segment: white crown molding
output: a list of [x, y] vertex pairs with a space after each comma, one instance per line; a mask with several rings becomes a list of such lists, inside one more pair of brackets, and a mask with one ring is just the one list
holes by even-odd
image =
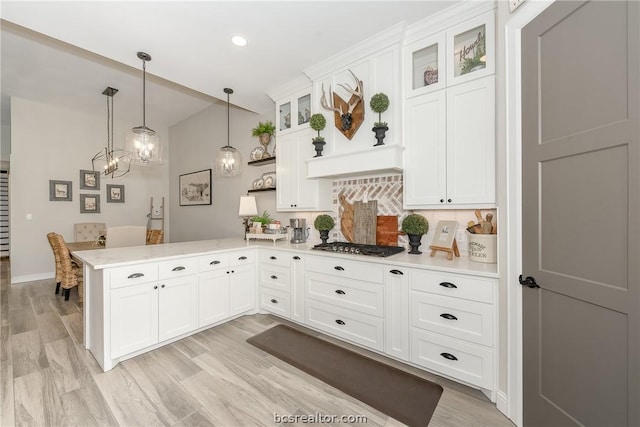
[[299, 91], [312, 88], [312, 83], [307, 76], [302, 75], [297, 78], [283, 85], [277, 87], [269, 91], [267, 94], [274, 102], [278, 102], [278, 101]]
[[403, 44], [406, 45], [410, 44], [428, 36], [445, 31], [453, 25], [460, 23], [477, 16], [491, 11], [495, 9], [496, 5], [494, 1], [473, 1], [471, 2], [465, 2], [457, 3], [439, 13], [430, 16], [407, 27], [405, 33]]
[[335, 72], [335, 70], [343, 68], [345, 65], [357, 62], [381, 50], [402, 42], [406, 27], [406, 23], [401, 22], [385, 30], [346, 49], [339, 53], [303, 70], [303, 71], [312, 81], [316, 81]]

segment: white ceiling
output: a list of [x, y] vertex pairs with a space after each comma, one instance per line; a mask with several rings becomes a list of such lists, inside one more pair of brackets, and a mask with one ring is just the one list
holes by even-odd
[[[100, 94], [107, 85], [121, 90], [114, 99], [121, 114], [132, 114], [141, 119], [141, 62], [136, 55], [136, 51], [145, 51], [153, 57], [147, 64], [147, 123], [152, 127], [155, 120], [165, 125], [171, 125], [205, 108], [217, 99], [226, 99], [223, 87], [234, 88], [231, 103], [258, 113], [270, 112], [273, 105], [266, 92], [302, 75], [303, 70], [401, 21], [410, 24], [453, 5], [453, 1], [194, 1], [98, 1], [48, 1], [40, 2], [3, 0], [0, 12], [3, 20], [1, 35], [2, 95], [22, 97], [82, 109], [104, 108], [104, 97]], [[243, 48], [232, 45], [229, 38], [236, 34], [244, 35], [250, 43]]]

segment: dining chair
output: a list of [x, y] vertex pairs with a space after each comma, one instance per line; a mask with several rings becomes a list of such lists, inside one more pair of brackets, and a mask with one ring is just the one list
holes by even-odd
[[54, 233], [53, 239], [54, 243], [54, 253], [57, 252], [60, 263], [60, 286], [63, 290], [63, 294], [65, 301], [69, 301], [70, 292], [71, 288], [78, 286], [78, 290], [80, 301], [82, 301], [83, 293], [83, 277], [82, 268], [76, 265], [72, 262], [70, 253], [66, 245], [66, 243], [62, 235]]
[[162, 243], [163, 235], [163, 230], [159, 229], [151, 229], [147, 231], [147, 244], [158, 244]]
[[146, 245], [146, 226], [120, 226], [116, 227], [108, 227], [106, 230], [106, 237], [105, 248], [113, 248], [133, 246], [142, 246]]
[[57, 295], [59, 292], [61, 283], [62, 271], [61, 263], [59, 255], [56, 249], [56, 233], [52, 232], [47, 233], [47, 238], [52, 250], [54, 255], [55, 265], [55, 277], [56, 285], [55, 294]]
[[87, 241], [97, 241], [100, 236], [103, 235], [106, 228], [106, 224], [97, 222], [89, 222], [85, 223], [74, 223], [74, 241], [78, 242]]

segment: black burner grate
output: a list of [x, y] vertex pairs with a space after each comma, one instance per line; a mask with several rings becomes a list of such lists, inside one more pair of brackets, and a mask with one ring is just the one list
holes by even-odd
[[326, 243], [315, 245], [312, 249], [316, 250], [327, 251], [335, 253], [354, 254], [358, 254], [372, 256], [385, 257], [393, 255], [404, 251], [404, 247], [394, 246], [372, 245], [360, 244], [345, 242], [333, 242], [329, 243]]

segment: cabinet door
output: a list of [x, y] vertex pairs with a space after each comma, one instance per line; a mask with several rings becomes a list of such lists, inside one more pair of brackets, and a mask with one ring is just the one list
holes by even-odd
[[405, 167], [404, 172], [404, 207], [408, 209], [430, 205], [441, 205], [446, 203], [446, 165], [447, 161], [446, 146], [446, 92], [442, 90], [409, 99], [406, 103], [406, 146], [404, 154]]
[[404, 268], [399, 268], [390, 266], [385, 273], [385, 353], [389, 354], [402, 360], [408, 361], [410, 357], [409, 347], [410, 343], [409, 330], [409, 270]]
[[229, 271], [229, 293], [230, 311], [229, 315], [231, 316], [249, 311], [255, 308], [256, 298], [255, 292], [256, 288], [256, 271], [254, 265], [233, 266]]
[[158, 284], [153, 282], [124, 287], [111, 291], [110, 296], [111, 348], [111, 358], [116, 358], [158, 343]]
[[446, 32], [447, 42], [446, 48], [447, 64], [447, 85], [451, 86], [494, 74], [495, 70], [495, 59], [494, 12], [492, 11], [453, 27]]
[[305, 271], [304, 256], [297, 254], [292, 256], [291, 271], [291, 292], [290, 297], [291, 315], [291, 319], [300, 322], [304, 322], [304, 307], [305, 303], [304, 282]]
[[197, 275], [189, 275], [171, 279], [167, 279], [160, 282], [159, 299], [159, 341], [163, 341], [191, 331], [197, 328], [198, 322], [198, 314]]
[[446, 79], [445, 66], [445, 36], [443, 33], [423, 39], [404, 48], [405, 78], [405, 97], [411, 97], [416, 96], [444, 88]]
[[447, 89], [447, 199], [454, 204], [495, 204], [495, 91], [494, 76], [489, 76]]
[[199, 327], [206, 326], [225, 319], [229, 316], [229, 279], [228, 268], [224, 268], [199, 274], [198, 291], [199, 289], [198, 301]]
[[299, 166], [297, 160], [297, 139], [295, 135], [291, 133], [287, 135], [279, 136], [277, 141], [276, 180], [277, 210], [294, 210], [294, 204], [297, 198]]

